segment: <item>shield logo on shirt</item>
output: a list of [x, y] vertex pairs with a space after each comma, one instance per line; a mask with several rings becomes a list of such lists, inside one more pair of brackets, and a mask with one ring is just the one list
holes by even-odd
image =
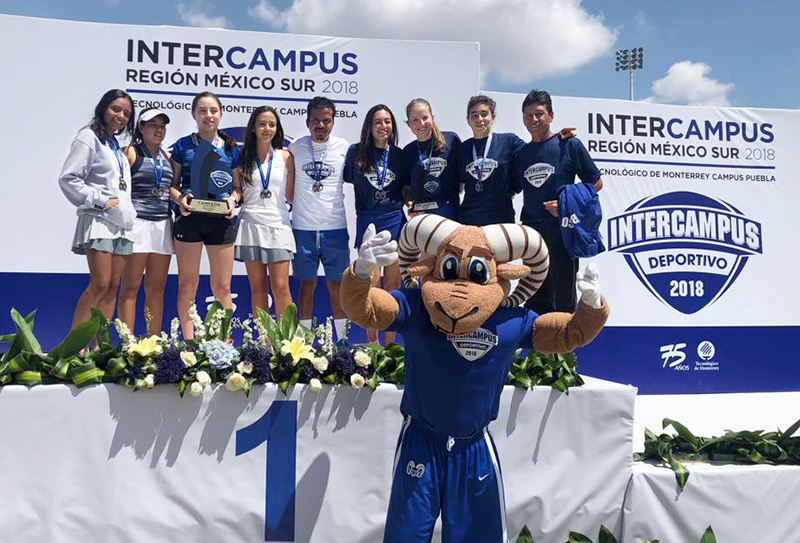
[[527, 168], [524, 173], [524, 177], [534, 188], [540, 188], [549, 178], [554, 173], [555, 169], [551, 164], [545, 163], [536, 163]]
[[384, 189], [390, 185], [396, 178], [395, 174], [389, 169], [387, 169], [384, 179], [383, 187], [379, 186], [377, 174], [373, 172], [365, 174], [365, 176], [369, 182], [375, 189], [380, 190]]
[[422, 169], [427, 171], [429, 177], [439, 178], [442, 173], [447, 166], [447, 160], [441, 157], [431, 157], [425, 159], [422, 163]]
[[320, 181], [328, 178], [334, 173], [335, 169], [334, 167], [328, 164], [317, 161], [311, 161], [303, 164], [302, 169], [312, 180], [314, 180], [319, 171]]
[[498, 166], [498, 161], [492, 158], [488, 158], [484, 160], [479, 159], [472, 162], [467, 165], [466, 170], [475, 180], [480, 180], [481, 164], [483, 161], [483, 173], [482, 180], [487, 180]]
[[474, 361], [482, 357], [498, 344], [498, 336], [483, 328], [479, 328], [470, 334], [460, 335], [448, 334], [447, 338], [461, 356], [469, 361]]

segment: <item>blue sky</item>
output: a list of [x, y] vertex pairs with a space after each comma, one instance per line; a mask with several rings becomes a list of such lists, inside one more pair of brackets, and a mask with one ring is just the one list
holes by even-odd
[[644, 47], [644, 69], [634, 72], [635, 99], [663, 103], [800, 109], [800, 50], [793, 35], [800, 16], [800, 2], [785, 0], [757, 2], [738, 0], [611, 1], [589, 0], [327, 0], [235, 0], [213, 3], [206, 0], [187, 0], [171, 3], [153, 0], [122, 1], [118, 0], [0, 0], [0, 13], [74, 20], [128, 24], [225, 27], [233, 29], [376, 38], [475, 41], [481, 42], [483, 85], [485, 90], [525, 92], [533, 87], [546, 89], [555, 95], [623, 99], [628, 97], [628, 72], [614, 72], [614, 51], [621, 48]]

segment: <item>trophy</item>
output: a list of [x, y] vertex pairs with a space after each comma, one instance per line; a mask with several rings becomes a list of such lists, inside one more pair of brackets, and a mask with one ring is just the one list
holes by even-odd
[[196, 150], [192, 163], [190, 181], [191, 193], [187, 199], [190, 210], [194, 212], [221, 215], [226, 215], [229, 211], [228, 202], [223, 199], [229, 196], [232, 190], [232, 175], [229, 161], [223, 160], [220, 154], [221, 150], [214, 147], [206, 139], [201, 139], [201, 143]]

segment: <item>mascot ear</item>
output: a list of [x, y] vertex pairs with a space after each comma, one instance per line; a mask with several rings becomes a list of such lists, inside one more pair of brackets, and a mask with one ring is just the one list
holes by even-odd
[[423, 277], [429, 275], [433, 271], [435, 264], [435, 259], [423, 253], [420, 259], [414, 264], [407, 269], [408, 275], [414, 277]]
[[520, 279], [526, 276], [531, 272], [529, 266], [505, 263], [497, 265], [497, 274], [500, 279], [513, 280]]

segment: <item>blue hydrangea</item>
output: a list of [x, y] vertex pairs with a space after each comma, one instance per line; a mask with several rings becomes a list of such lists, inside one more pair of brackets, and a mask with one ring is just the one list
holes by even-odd
[[230, 369], [239, 358], [239, 353], [237, 349], [228, 343], [218, 340], [212, 340], [201, 343], [200, 349], [205, 353], [208, 360], [212, 367], [219, 370]]

